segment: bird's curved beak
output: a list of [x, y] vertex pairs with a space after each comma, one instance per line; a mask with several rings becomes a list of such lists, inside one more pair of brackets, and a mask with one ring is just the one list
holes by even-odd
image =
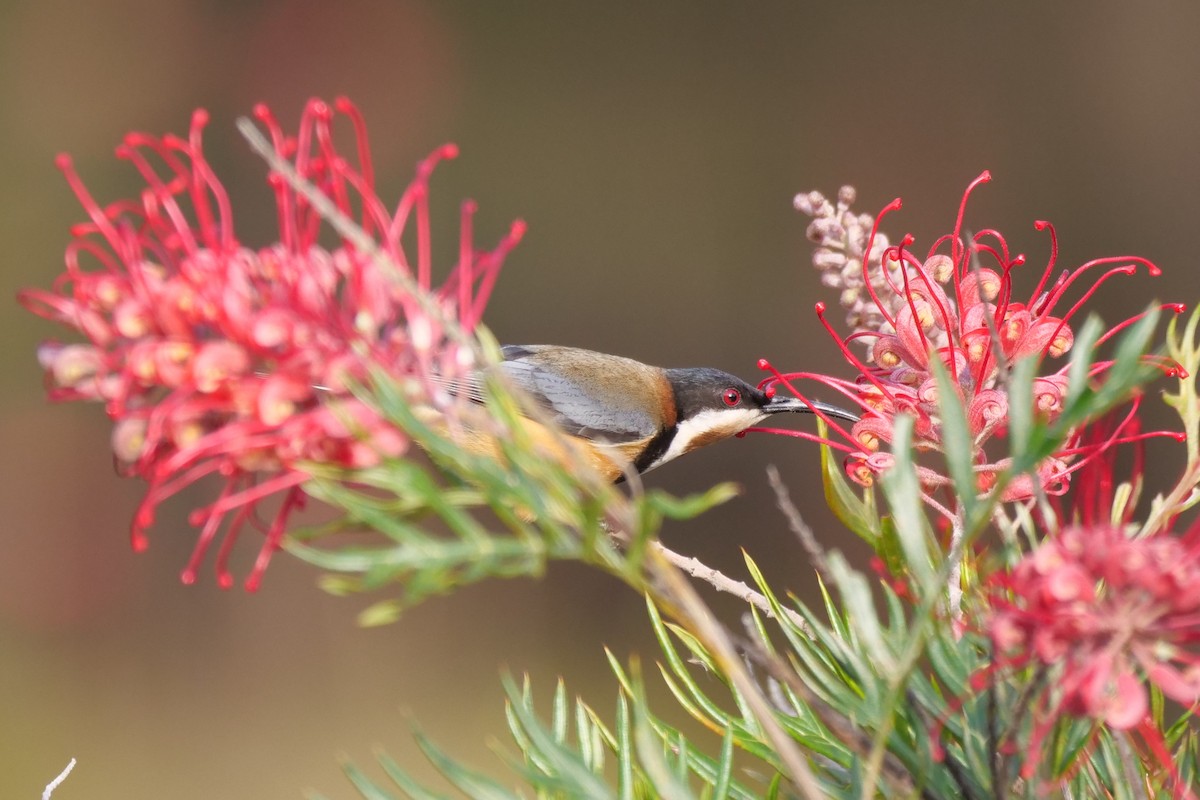
[[767, 404], [762, 407], [762, 411], [769, 414], [786, 412], [805, 413], [820, 413], [830, 417], [852, 422], [859, 422], [860, 416], [841, 408], [817, 401], [810, 401], [806, 402], [794, 397], [782, 396], [777, 395], [769, 400]]

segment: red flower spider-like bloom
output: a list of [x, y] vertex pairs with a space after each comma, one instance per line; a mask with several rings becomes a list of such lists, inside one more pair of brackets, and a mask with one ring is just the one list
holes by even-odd
[[[453, 319], [468, 332], [478, 323], [502, 262], [523, 234], [519, 221], [493, 251], [477, 251], [472, 242], [473, 202], [463, 204], [458, 263], [440, 288], [432, 287], [428, 195], [429, 178], [439, 161], [456, 156], [457, 148], [447, 144], [425, 159], [393, 211], [376, 194], [365, 123], [349, 100], [339, 99], [333, 108], [317, 99], [307, 103], [296, 136], [287, 136], [265, 105], [254, 109], [279, 154], [373, 239], [377, 252], [362, 252], [345, 239], [329, 250], [319, 245], [322, 217], [278, 174], [269, 175], [279, 218], [279, 242], [256, 250], [237, 241], [228, 196], [204, 156], [200, 137], [209, 115], [195, 111], [188, 138], [130, 134], [116, 153], [135, 166], [147, 184], [139, 198], [101, 206], [88, 192], [65, 155], [58, 162], [90, 219], [73, 228], [64, 271], [50, 291], [27, 289], [18, 298], [27, 309], [79, 331], [87, 343], [47, 343], [38, 351], [55, 400], [101, 400], [114, 423], [112, 442], [117, 463], [150, 485], [131, 527], [133, 547], [142, 550], [158, 504], [206, 475], [218, 475], [224, 484], [216, 501], [190, 515], [202, 532], [181, 578], [189, 584], [225, 521], [229, 525], [215, 561], [219, 583], [226, 588], [234, 582], [226, 564], [233, 544], [247, 523], [265, 528], [266, 536], [245, 588], [255, 590], [293, 510], [302, 503], [307, 463], [359, 469], [405, 452], [407, 437], [346, 391], [348, 384], [366, 378], [368, 364], [381, 365], [434, 398], [432, 375], [452, 376], [470, 368], [472, 352], [448, 339], [442, 320]], [[339, 114], [348, 120], [357, 144], [352, 159], [335, 148], [332, 123]], [[389, 271], [408, 273], [443, 313], [432, 314]], [[267, 497], [281, 497], [273, 520], [260, 526], [253, 510]], [[401, 240], [407, 233], [416, 252], [415, 269]]]
[[990, 579], [992, 610], [984, 627], [995, 650], [992, 671], [1007, 672], [1032, 666], [1049, 671], [1031, 708], [1034, 720], [1025, 767], [1026, 777], [1033, 774], [1042, 742], [1061, 714], [1091, 718], [1115, 730], [1137, 729], [1162, 765], [1173, 770], [1159, 731], [1148, 720], [1147, 681], [1187, 708], [1200, 702], [1200, 543], [1195, 530], [1183, 536], [1161, 533], [1134, 539], [1113, 524], [1073, 525], [1044, 541], [1013, 568]]
[[[760, 365], [774, 373], [762, 385], [782, 384], [803, 399], [794, 381], [813, 378], [855, 402], [864, 414], [849, 430], [825, 419], [844, 441], [829, 443], [845, 453], [847, 474], [866, 486], [893, 463], [892, 455], [880, 449], [891, 441], [895, 415], [906, 412], [916, 419], [914, 443], [918, 451], [941, 448], [941, 428], [932, 363], [940, 361], [958, 388], [973, 439], [977, 480], [981, 491], [987, 491], [1008, 462], [988, 456], [986, 442], [1006, 428], [1009, 402], [1002, 381], [1008, 366], [1022, 357], [1060, 358], [1071, 349], [1074, 339], [1071, 324], [1098, 287], [1114, 276], [1132, 274], [1142, 267], [1153, 276], [1161, 271], [1144, 257], [1100, 258], [1055, 276], [1058, 242], [1051, 224], [1039, 221], [1034, 227], [1050, 232], [1052, 255], [1029, 299], [1017, 301], [1011, 273], [1026, 260], [1012, 253], [1000, 232], [988, 229], [964, 239], [963, 218], [970, 191], [991, 177], [986, 171], [966, 188], [953, 231], [935, 241], [923, 261], [911, 253], [912, 236], [893, 246], [877, 231], [885, 215], [900, 208], [900, 199], [893, 201], [873, 220], [848, 211], [855, 194], [848, 186], [841, 191], [836, 205], [817, 193], [798, 196], [796, 207], [813, 217], [808, 236], [818, 244], [813, 260], [827, 285], [838, 289], [853, 333], [842, 339], [825, 319], [825, 304], [817, 303], [817, 314], [859, 376], [854, 381], [801, 372], [781, 374], [764, 361]], [[1071, 474], [1096, 453], [1120, 441], [1127, 441], [1138, 403], [1109, 439], [1083, 448], [1077, 436], [1038, 468], [1037, 480], [1046, 494], [1061, 494], [1069, 484]], [[1067, 385], [1065, 365], [1034, 380], [1037, 411], [1050, 421], [1060, 413]], [[1007, 485], [1004, 500], [1019, 500], [1033, 496], [1033, 479], [1024, 475]], [[949, 483], [949, 478], [927, 467], [918, 467], [926, 496]], [[1068, 292], [1103, 268], [1079, 299], [1063, 309]], [[1101, 337], [1101, 343], [1140, 318], [1141, 314], [1124, 321]], [[1110, 362], [1095, 362], [1091, 376], [1101, 378]], [[1159, 362], [1167, 373], [1182, 374], [1178, 365]], [[865, 345], [866, 353], [859, 357], [851, 348], [854, 343]], [[1172, 304], [1163, 307], [1180, 313], [1184, 306]], [[794, 431], [770, 431], [809, 437]]]

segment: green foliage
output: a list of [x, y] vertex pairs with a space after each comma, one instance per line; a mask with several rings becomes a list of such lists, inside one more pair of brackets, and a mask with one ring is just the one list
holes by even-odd
[[[378, 370], [368, 386], [356, 387], [356, 395], [398, 426], [429, 455], [432, 464], [423, 464], [408, 457], [387, 459], [377, 467], [356, 471], [350, 483], [342, 471], [313, 466], [313, 479], [304, 487], [311, 495], [343, 513], [335, 522], [295, 533], [284, 545], [292, 554], [334, 574], [323, 579], [325, 589], [340, 595], [398, 587], [400, 596], [379, 602], [364, 611], [359, 621], [370, 625], [394, 622], [405, 606], [483, 579], [540, 575], [549, 559], [575, 559], [595, 564], [636, 584], [641, 580], [640, 559], [646, 542], [654, 538], [664, 519], [682, 520], [696, 516], [736, 495], [733, 484], [720, 484], [703, 493], [681, 498], [657, 490], [627, 494], [585, 469], [572, 470], [544, 456], [529, 440], [521, 421], [520, 401], [500, 385], [489, 385], [484, 413], [487, 423], [499, 425], [502, 460], [468, 451], [421, 419], [412, 398], [417, 394]], [[358, 535], [365, 530], [374, 534], [368, 542]]]
[[[880, 548], [880, 530], [881, 522], [875, 508], [873, 492], [868, 491], [860, 493], [853, 488], [847, 480], [844, 472], [832, 449], [826, 446], [821, 448], [821, 470], [826, 503], [844, 525], [876, 549]], [[825, 421], [818, 419], [818, 430], [821, 438], [827, 438], [829, 434]]]
[[[1035, 471], [1085, 424], [1128, 400], [1152, 374], [1144, 357], [1157, 320], [1153, 312], [1123, 334], [1097, 382], [1099, 323], [1090, 320], [1078, 333], [1061, 413], [1051, 421], [1037, 412], [1032, 391], [1039, 364], [1031, 358], [1007, 365], [1009, 469], [981, 494], [967, 419], [957, 387], [945, 370], [936, 369], [942, 448], [935, 463], [912, 447], [913, 421], [899, 416], [893, 431], [893, 465], [880, 483], [885, 507], [877, 510], [874, 490], [851, 486], [829, 447], [821, 450], [825, 497], [840, 521], [875, 548], [884, 576], [862, 573], [837, 552], [817, 553], [814, 561], [823, 601], [816, 609], [776, 591], [747, 554], [752, 601], [741, 633], [702, 621], [675, 588], [655, 537], [664, 518], [687, 519], [730, 497], [729, 486], [683, 500], [654, 492], [622, 491], [538, 455], [520, 436], [520, 399], [492, 386], [485, 412], [510, 432], [501, 462], [467, 453], [421, 421], [404, 388], [377, 374], [360, 393], [429, 453], [431, 465], [396, 459], [355, 476], [319, 475], [311, 491], [345, 513], [337, 522], [288, 544], [294, 553], [334, 573], [326, 588], [345, 593], [394, 587], [401, 595], [367, 610], [364, 623], [391, 622], [405, 605], [483, 578], [537, 574], [553, 559], [577, 559], [607, 570], [647, 596], [648, 617], [660, 651], [653, 677], [666, 687], [671, 707], [663, 713], [650, 708], [640, 662], [607, 655], [617, 688], [616, 701], [603, 714], [558, 682], [547, 719], [536, 711], [531, 683], [505, 679], [509, 733], [517, 753], [501, 755], [512, 785], [466, 768], [418, 732], [416, 742], [458, 797], [623, 798], [900, 797], [943, 798], [1138, 797], [1172, 790], [1171, 775], [1147, 768], [1146, 743], [1082, 717], [1062, 715], [1046, 724], [1038, 754], [1024, 751], [1054, 693], [1054, 674], [1033, 665], [999, 670], [980, 616], [988, 611], [983, 579], [990, 569], [1011, 565], [1045, 536], [1032, 505], [1012, 507], [1000, 502], [1006, 485]], [[1185, 782], [1197, 776], [1197, 736], [1189, 715], [1173, 715], [1158, 696], [1153, 711], [1169, 753]], [[381, 754], [384, 784], [347, 765], [347, 775], [365, 798], [443, 797]], [[954, 503], [933, 506], [919, 479], [920, 468], [948, 475]], [[1173, 352], [1199, 354], [1194, 316], [1184, 336], [1171, 329]], [[1195, 419], [1194, 384], [1185, 381], [1171, 401]], [[803, 754], [802, 772], [788, 759], [775, 730]], [[376, 534], [371, 542], [340, 543], [349, 531], [365, 528]], [[941, 536], [931, 517], [949, 525], [949, 538]]]

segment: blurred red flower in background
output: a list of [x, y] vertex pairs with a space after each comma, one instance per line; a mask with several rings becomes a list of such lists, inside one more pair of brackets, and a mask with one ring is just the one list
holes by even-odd
[[1094, 527], [1072, 526], [1047, 539], [1012, 569], [993, 578], [994, 586], [1003, 591], [995, 595], [989, 628], [996, 651], [1010, 665], [1023, 666], [1035, 660], [1046, 665], [1062, 664], [1064, 674], [1057, 687], [1067, 711], [1090, 716], [1121, 730], [1133, 726], [1147, 713], [1148, 703], [1142, 675], [1167, 695], [1188, 707], [1200, 699], [1200, 554], [1194, 535], [1182, 537], [1164, 533], [1132, 539], [1115, 526]]
[[[360, 469], [406, 450], [406, 436], [348, 393], [347, 385], [364, 380], [369, 365], [380, 366], [435, 395], [430, 376], [453, 376], [472, 366], [472, 351], [449, 338], [442, 320], [452, 319], [467, 333], [478, 323], [502, 262], [523, 234], [521, 222], [491, 251], [477, 251], [472, 240], [473, 203], [464, 203], [458, 261], [439, 288], [432, 285], [428, 188], [434, 166], [458, 152], [449, 144], [425, 159], [393, 211], [377, 196], [365, 125], [356, 107], [340, 98], [333, 108], [318, 99], [308, 102], [295, 137], [284, 134], [267, 107], [255, 108], [278, 154], [358, 224], [377, 249], [367, 253], [344, 238], [329, 250], [319, 244], [324, 220], [280, 174], [269, 175], [279, 217], [280, 241], [256, 250], [237, 242], [228, 196], [203, 155], [201, 136], [208, 114], [196, 111], [187, 139], [130, 134], [116, 154], [136, 166], [147, 184], [140, 197], [103, 206], [91, 197], [65, 156], [58, 162], [90, 219], [73, 228], [64, 271], [50, 291], [29, 289], [18, 296], [25, 308], [83, 333], [86, 343], [46, 343], [39, 352], [54, 400], [101, 400], [113, 421], [113, 452], [123, 468], [150, 484], [132, 525], [133, 546], [144, 550], [157, 504], [207, 475], [218, 475], [224, 485], [217, 500], [190, 516], [202, 532], [181, 578], [189, 584], [224, 523], [230, 522], [216, 561], [218, 580], [226, 588], [234, 582], [226, 564], [233, 544], [248, 523], [267, 534], [245, 587], [256, 589], [293, 509], [302, 504], [307, 462]], [[357, 146], [352, 160], [335, 147], [333, 125], [338, 112], [349, 121]], [[281, 497], [272, 521], [262, 523], [253, 512], [268, 497]], [[394, 278], [393, 269], [411, 276], [437, 312]]]
[[[1153, 749], [1162, 750], [1154, 725], [1143, 725], [1149, 713], [1148, 682], [1185, 707], [1194, 707], [1200, 698], [1200, 544], [1195, 529], [1183, 537], [1164, 532], [1135, 539], [1111, 524], [1071, 526], [1046, 539], [1010, 570], [998, 573], [990, 581], [991, 608], [984, 627], [993, 644], [993, 671], [1007, 672], [1032, 666], [1053, 669], [1034, 702], [1034, 725], [1027, 748], [1026, 775], [1033, 774], [1042, 743], [1061, 714], [1091, 718], [1116, 730], [1140, 729]], [[1165, 768], [1174, 768], [1169, 758], [1158, 757]]]

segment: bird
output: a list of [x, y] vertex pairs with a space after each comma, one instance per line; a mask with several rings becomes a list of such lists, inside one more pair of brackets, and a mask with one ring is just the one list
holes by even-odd
[[[549, 345], [508, 345], [501, 347], [502, 362], [445, 385], [450, 392], [483, 404], [488, 370], [494, 370], [529, 397], [538, 412], [521, 420], [532, 442], [551, 457], [569, 463], [562, 449], [562, 439], [545, 429], [544, 421], [553, 422], [580, 456], [607, 480], [618, 484], [632, 473], [643, 474], [697, 449], [734, 436], [776, 413], [819, 413], [852, 422], [860, 418], [849, 411], [823, 403], [782, 396], [755, 387], [727, 372], [709, 367], [660, 369], [629, 358], [572, 347]], [[457, 436], [463, 448], [498, 457], [500, 447], [493, 437], [469, 426]]]

